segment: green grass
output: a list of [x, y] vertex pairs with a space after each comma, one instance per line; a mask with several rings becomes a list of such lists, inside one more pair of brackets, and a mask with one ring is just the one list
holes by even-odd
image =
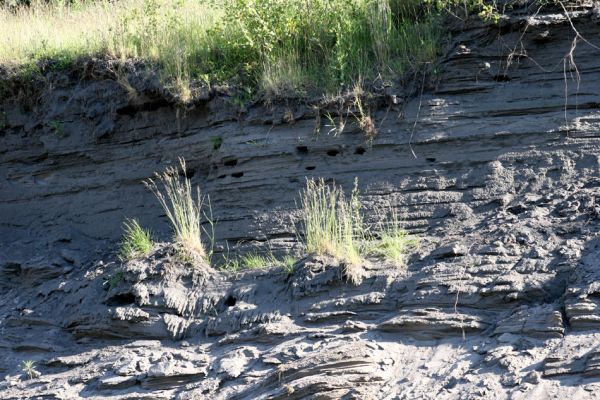
[[231, 259], [226, 260], [224, 264], [221, 268], [226, 271], [237, 272], [243, 270], [251, 270], [264, 269], [276, 267], [281, 267], [286, 273], [291, 274], [293, 273], [293, 267], [297, 260], [294, 256], [287, 255], [280, 259], [274, 256], [272, 252], [270, 251], [263, 254], [254, 252], [245, 254]]
[[326, 185], [323, 179], [317, 180], [309, 179], [301, 195], [302, 223], [301, 222], [302, 234], [298, 234], [298, 239], [304, 243], [307, 253], [312, 253], [320, 255], [329, 255], [354, 264], [359, 263], [362, 259], [360, 248], [360, 241], [363, 235], [363, 221], [360, 212], [361, 206], [355, 189], [350, 199], [346, 198], [342, 188], [335, 185]]
[[120, 248], [120, 257], [124, 260], [130, 260], [137, 257], [141, 257], [147, 255], [153, 249], [153, 243], [150, 232], [148, 230], [144, 230], [135, 219], [134, 219], [124, 221], [124, 233]]
[[21, 364], [21, 369], [23, 373], [27, 374], [27, 375], [30, 380], [34, 378], [36, 376], [37, 372], [35, 369], [35, 362], [32, 360], [23, 360]]
[[282, 267], [284, 271], [285, 272], [289, 275], [293, 274], [295, 270], [295, 265], [298, 260], [296, 259], [298, 258], [288, 255], [286, 255], [282, 260]]
[[378, 225], [376, 231], [377, 239], [365, 241], [363, 250], [365, 254], [376, 257], [393, 261], [397, 264], [401, 265], [405, 264], [408, 253], [417, 247], [419, 242], [417, 237], [411, 235], [403, 228], [399, 217], [396, 211], [392, 209], [378, 213], [385, 217]]
[[141, 60], [158, 68], [164, 84], [185, 102], [193, 98], [196, 85], [226, 83], [251, 89], [268, 97], [314, 94], [336, 94], [352, 87], [360, 78], [367, 83], [377, 80], [389, 81], [434, 60], [442, 43], [443, 31], [440, 25], [440, 14], [444, 8], [462, 8], [463, 4], [474, 10], [487, 10], [482, 0], [359, 0], [169, 0], [75, 1], [71, 2], [34, 0], [31, 6], [16, 8], [0, 7], [0, 64], [9, 65], [23, 74], [32, 74], [40, 61], [49, 60], [49, 68], [67, 68], [81, 57], [103, 57], [126, 60], [131, 59]]
[[210, 141], [212, 145], [213, 150], [215, 151], [219, 150], [221, 146], [223, 141], [221, 137], [219, 136], [211, 136], [210, 139]]
[[[197, 256], [208, 260], [210, 256], [202, 239], [201, 217], [208, 217], [203, 213], [204, 197], [202, 197], [198, 187], [194, 190], [190, 180], [187, 176], [185, 160], [180, 158], [181, 176], [178, 167], [168, 167], [164, 172], [155, 174], [155, 179], [149, 179], [144, 182], [146, 186], [157, 198], [171, 224], [174, 234], [174, 241], [188, 256]], [[210, 219], [209, 224], [213, 226]]]
[[61, 138], [65, 137], [66, 133], [65, 135], [64, 125], [62, 121], [58, 121], [54, 120], [49, 122], [49, 126], [58, 137]]
[[404, 265], [407, 254], [418, 245], [418, 239], [404, 231], [398, 213], [394, 209], [387, 210], [377, 209], [373, 210], [378, 222], [375, 226], [371, 227], [365, 223], [364, 211], [360, 200], [356, 180], [350, 199], [345, 196], [342, 188], [333, 184], [329, 185], [321, 180], [307, 180], [306, 188], [301, 192], [301, 204], [302, 212], [301, 229], [297, 232], [298, 240], [303, 242], [307, 253], [321, 255], [328, 255], [353, 265], [358, 265], [368, 256], [390, 260], [399, 265]]

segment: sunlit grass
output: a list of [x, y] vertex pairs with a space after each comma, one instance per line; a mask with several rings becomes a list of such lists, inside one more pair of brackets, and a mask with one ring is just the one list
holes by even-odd
[[293, 273], [293, 267], [297, 259], [290, 255], [287, 255], [280, 259], [275, 256], [271, 251], [264, 253], [252, 252], [228, 259], [227, 258], [221, 268], [223, 270], [231, 272], [236, 272], [244, 270], [251, 270], [266, 269], [276, 267], [281, 267], [285, 272], [289, 274]]
[[127, 8], [128, 2], [117, 2], [111, 5], [106, 2], [93, 3], [79, 7], [70, 7], [60, 3], [48, 3], [40, 1], [34, 2], [31, 7], [22, 7], [15, 10], [0, 7], [0, 63], [6, 63], [19, 64], [26, 63], [43, 58], [47, 58], [65, 62], [79, 56], [89, 56], [106, 52], [114, 30], [118, 24], [119, 17]]
[[301, 229], [297, 232], [298, 240], [303, 243], [307, 254], [328, 255], [356, 266], [364, 262], [364, 257], [373, 257], [389, 260], [400, 266], [405, 264], [407, 255], [418, 245], [418, 238], [408, 233], [402, 226], [402, 222], [396, 210], [392, 208], [386, 209], [378, 208], [371, 210], [372, 216], [378, 221], [373, 227], [365, 223], [363, 206], [360, 199], [356, 180], [351, 196], [347, 199], [342, 188], [334, 184], [326, 184], [323, 180], [307, 180], [306, 188], [301, 192]]
[[363, 233], [363, 223], [360, 211], [360, 204], [355, 190], [350, 199], [346, 198], [341, 187], [326, 184], [323, 179], [317, 180], [307, 180], [306, 188], [301, 193], [301, 205], [302, 213], [301, 230], [298, 239], [303, 242], [307, 253], [311, 253], [319, 255], [327, 255], [356, 264], [361, 262], [360, 243]]
[[419, 242], [417, 237], [408, 233], [402, 226], [402, 222], [395, 208], [386, 210], [377, 210], [378, 217], [381, 219], [377, 225], [374, 233], [379, 237], [365, 241], [363, 250], [365, 254], [376, 257], [392, 261], [399, 265], [404, 265], [408, 254], [418, 246]]
[[180, 164], [182, 176], [180, 176], [179, 169], [175, 167], [169, 167], [164, 172], [155, 174], [155, 179], [150, 179], [144, 182], [146, 186], [157, 198], [171, 224], [174, 235], [174, 241], [189, 255], [194, 255], [204, 259], [208, 258], [207, 249], [202, 239], [201, 217], [205, 215], [202, 210], [204, 201], [199, 188], [194, 189], [186, 173], [186, 165], [184, 160], [180, 158]]
[[411, 0], [229, 0], [209, 1], [181, 0], [133, 0], [111, 1], [105, 0], [93, 2], [34, 1], [30, 7], [12, 8], [0, 7], [0, 63], [20, 67], [33, 65], [41, 60], [51, 60], [52, 67], [65, 68], [81, 57], [104, 57], [127, 60], [132, 59], [141, 60], [157, 68], [164, 84], [185, 102], [194, 97], [194, 82], [201, 85], [227, 83], [249, 87], [267, 97], [276, 97], [311, 93], [324, 94], [338, 93], [343, 87], [349, 88], [360, 76], [367, 81], [375, 79], [394, 79], [406, 72], [434, 60], [440, 44], [441, 30], [438, 23], [438, 9], [427, 3]]
[[146, 230], [141, 227], [136, 219], [129, 220], [126, 220], [123, 225], [124, 231], [120, 249], [120, 257], [124, 260], [129, 260], [138, 257], [147, 255], [153, 249], [153, 243], [150, 231]]

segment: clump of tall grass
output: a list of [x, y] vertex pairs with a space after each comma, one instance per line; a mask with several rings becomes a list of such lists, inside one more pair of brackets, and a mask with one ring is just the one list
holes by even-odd
[[123, 223], [124, 233], [120, 248], [120, 258], [124, 260], [129, 260], [138, 257], [147, 255], [153, 249], [153, 243], [151, 235], [151, 232], [142, 228], [136, 219], [128, 219]]
[[[328, 255], [344, 261], [353, 266], [360, 264], [366, 256], [372, 256], [388, 259], [402, 265], [409, 251], [417, 245], [417, 239], [413, 236], [408, 234], [402, 227], [400, 219], [396, 211], [392, 209], [386, 211], [379, 209], [374, 210], [379, 221], [373, 229], [366, 225], [363, 213], [363, 207], [360, 200], [356, 181], [350, 198], [346, 198], [342, 188], [333, 184], [328, 186], [322, 178], [318, 180], [308, 179], [305, 189], [301, 193], [301, 229], [298, 233], [298, 239], [304, 243], [306, 252], [321, 255]], [[357, 277], [357, 273], [348, 274], [352, 280], [351, 274]]]
[[316, 180], [308, 179], [306, 187], [301, 193], [302, 233], [298, 238], [303, 242], [307, 252], [322, 255], [328, 255], [353, 263], [358, 263], [362, 260], [360, 249], [360, 241], [363, 235], [364, 229], [356, 187], [350, 199], [346, 198], [342, 188], [335, 185], [327, 185], [323, 179]]
[[144, 182], [146, 186], [157, 198], [171, 224], [174, 234], [174, 242], [190, 255], [194, 255], [204, 259], [208, 258], [207, 250], [202, 238], [201, 218], [203, 214], [204, 199], [198, 186], [194, 191], [190, 180], [187, 176], [185, 159], [180, 158], [181, 176], [178, 167], [169, 167], [162, 173], [156, 173], [154, 179], [149, 179]]
[[376, 238], [365, 242], [364, 249], [365, 253], [372, 256], [389, 260], [401, 265], [405, 264], [407, 255], [410, 251], [418, 246], [419, 241], [417, 237], [408, 233], [403, 227], [397, 211], [391, 208], [389, 209], [381, 209], [377, 211], [378, 215], [384, 217], [376, 224], [375, 231]]
[[181, 101], [186, 102], [193, 97], [192, 82], [197, 79], [201, 84], [208, 85], [217, 80], [230, 79], [232, 74], [223, 74], [220, 58], [215, 52], [227, 45], [225, 41], [227, 35], [217, 30], [212, 30], [223, 18], [225, 10], [219, 2], [187, 0], [125, 0], [126, 8], [118, 14], [117, 22], [107, 44], [107, 52], [110, 56], [121, 59], [141, 59], [158, 67], [165, 86], [180, 96]]
[[17, 74], [30, 74], [37, 69], [36, 63], [48, 60], [50, 68], [67, 68], [80, 58], [91, 57], [105, 57], [124, 60], [133, 59], [142, 60], [158, 69], [164, 85], [186, 102], [193, 96], [191, 85], [192, 80], [208, 81], [212, 78], [221, 77], [230, 78], [231, 74], [225, 77], [218, 71], [220, 67], [219, 56], [211, 56], [213, 48], [224, 46], [216, 43], [223, 41], [226, 35], [208, 32], [223, 17], [224, 7], [208, 1], [180, 0], [124, 0], [116, 2], [107, 0], [88, 1], [32, 0], [30, 5], [11, 7], [0, 5], [0, 64], [9, 65]]

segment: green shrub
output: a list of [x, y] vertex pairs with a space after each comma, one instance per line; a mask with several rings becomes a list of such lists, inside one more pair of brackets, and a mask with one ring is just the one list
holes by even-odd
[[141, 227], [136, 219], [125, 220], [124, 225], [124, 232], [120, 250], [120, 257], [124, 260], [129, 260], [138, 257], [147, 255], [153, 249], [153, 243], [150, 232]]
[[401, 1], [377, 0], [311, 0], [301, 1], [279, 0], [231, 0], [224, 17], [224, 29], [231, 32], [237, 31], [239, 39], [234, 45], [234, 51], [256, 77], [258, 83], [265, 92], [276, 93], [283, 88], [295, 90], [306, 88], [314, 90], [324, 87], [330, 92], [337, 93], [342, 85], [349, 86], [360, 77], [367, 79], [378, 77], [396, 77], [407, 69], [432, 60], [437, 50], [440, 31], [434, 22], [435, 16], [431, 13], [420, 13], [420, 7]]

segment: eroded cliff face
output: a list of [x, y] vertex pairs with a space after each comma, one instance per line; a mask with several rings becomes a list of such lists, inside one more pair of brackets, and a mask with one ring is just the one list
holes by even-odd
[[[309, 398], [495, 399], [600, 398], [599, 312], [600, 208], [600, 92], [598, 4], [587, 3], [571, 9], [570, 22], [560, 8], [530, 15], [518, 7], [496, 28], [472, 21], [458, 27], [437, 72], [422, 92], [419, 77], [409, 98], [388, 90], [372, 113], [379, 133], [368, 143], [350, 116], [342, 135], [330, 135], [324, 112], [297, 104], [252, 107], [242, 114], [227, 97], [210, 92], [190, 110], [177, 109], [153, 90], [152, 81], [130, 78], [131, 89], [109, 78], [79, 79], [56, 75], [33, 109], [5, 102], [0, 140], [0, 306], [2, 398], [72, 398], [206, 399]], [[136, 217], [167, 240], [168, 226], [157, 203], [140, 182], [184, 156], [196, 182], [211, 196], [220, 246], [245, 241], [240, 247], [267, 242], [276, 252], [294, 249], [295, 199], [307, 176], [325, 177], [349, 187], [357, 176], [367, 209], [390, 204], [402, 214], [410, 231], [421, 236], [421, 245], [404, 268], [374, 260], [365, 264], [361, 284], [347, 282], [344, 265], [325, 258], [300, 259], [291, 275], [279, 269], [227, 275], [201, 264], [192, 269], [176, 260], [171, 247], [163, 243], [148, 259], [121, 264], [113, 257], [124, 217]], [[34, 359], [40, 378], [21, 380], [20, 361]]]

